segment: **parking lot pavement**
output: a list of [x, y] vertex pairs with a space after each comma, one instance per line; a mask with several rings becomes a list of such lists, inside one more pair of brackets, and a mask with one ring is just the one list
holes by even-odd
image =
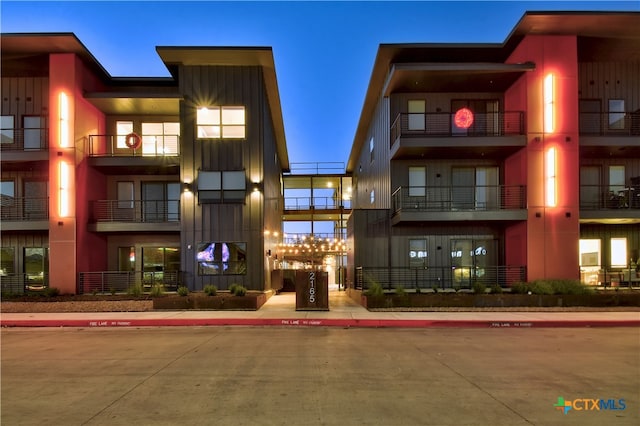
[[323, 327], [220, 327], [84, 328], [2, 328], [1, 421], [5, 425], [343, 425], [636, 425], [640, 423], [640, 342], [638, 328], [499, 328], [488, 329], [468, 328], [386, 329]]

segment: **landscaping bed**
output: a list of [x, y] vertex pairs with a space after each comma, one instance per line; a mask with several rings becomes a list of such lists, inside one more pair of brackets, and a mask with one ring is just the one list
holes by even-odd
[[248, 292], [244, 295], [235, 295], [231, 293], [226, 293], [220, 292], [215, 295], [208, 295], [204, 293], [190, 293], [184, 296], [178, 295], [164, 295], [153, 298], [153, 310], [257, 310], [268, 300], [268, 294], [263, 292]]

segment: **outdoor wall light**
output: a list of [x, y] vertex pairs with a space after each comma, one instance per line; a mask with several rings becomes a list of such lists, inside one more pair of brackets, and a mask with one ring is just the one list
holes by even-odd
[[59, 117], [59, 146], [63, 148], [69, 147], [70, 143], [69, 142], [69, 115], [70, 117], [69, 108], [69, 103], [67, 95], [65, 92], [60, 92], [59, 97], [59, 109], [58, 113]]
[[543, 86], [544, 96], [543, 94], [544, 106], [544, 127], [545, 133], [553, 133], [555, 129], [555, 83], [553, 74], [548, 74], [544, 79]]
[[557, 204], [557, 157], [556, 148], [552, 147], [547, 150], [545, 157], [545, 203], [547, 207], [555, 207]]
[[187, 193], [188, 192], [192, 192], [192, 183], [190, 182], [184, 182], [183, 185], [183, 192]]
[[252, 192], [260, 192], [261, 190], [261, 184], [258, 182], [253, 182], [252, 185]]
[[70, 174], [70, 170], [69, 165], [65, 162], [59, 162], [59, 186], [58, 190], [59, 196], [59, 217], [65, 217], [69, 216], [69, 210], [70, 196], [69, 192]]

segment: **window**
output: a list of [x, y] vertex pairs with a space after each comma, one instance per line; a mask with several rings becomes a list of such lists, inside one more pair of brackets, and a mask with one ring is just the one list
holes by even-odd
[[615, 268], [623, 268], [627, 267], [628, 263], [627, 248], [627, 238], [611, 238], [611, 266]]
[[416, 166], [412, 167], [409, 167], [409, 196], [419, 196], [424, 197], [426, 193], [426, 168], [423, 166]]
[[180, 219], [179, 205], [180, 201], [181, 187], [180, 183], [174, 182], [143, 182], [142, 187], [143, 221], [148, 222], [174, 222]]
[[116, 137], [117, 143], [116, 147], [119, 149], [126, 149], [130, 148], [126, 145], [126, 136], [133, 132], [133, 121], [116, 121]]
[[178, 141], [180, 133], [180, 123], [176, 122], [163, 122], [159, 123], [142, 123], [142, 151], [143, 155], [178, 155]]
[[14, 116], [10, 115], [2, 115], [0, 118], [0, 143], [5, 144], [14, 144], [14, 127], [15, 129], [14, 120]]
[[15, 273], [15, 249], [12, 247], [2, 247], [0, 250], [0, 276], [4, 276], [11, 275]]
[[142, 246], [142, 253], [143, 283], [147, 286], [155, 284], [170, 284], [177, 285], [177, 272], [180, 268], [180, 252], [178, 247], [150, 247]]
[[373, 162], [374, 160], [374, 150], [375, 144], [374, 139], [375, 138], [371, 137], [369, 143], [370, 158], [370, 162]]
[[370, 195], [370, 202], [372, 205], [375, 201], [375, 190], [371, 190]]
[[200, 171], [198, 175], [197, 186], [198, 184], [198, 198], [200, 203], [227, 202], [244, 202], [246, 197], [246, 176], [244, 171]]
[[134, 208], [134, 186], [133, 182], [117, 182], [117, 189], [118, 209], [130, 209]]
[[624, 100], [618, 99], [609, 99], [609, 119], [608, 121], [610, 129], [625, 129], [625, 112], [625, 104]]
[[425, 122], [426, 100], [408, 100], [408, 130], [425, 130]]
[[423, 268], [427, 266], [427, 260], [428, 256], [427, 247], [427, 239], [409, 239], [409, 266], [412, 268]]
[[241, 106], [223, 106], [221, 107], [215, 106], [213, 107], [207, 107], [199, 108], [197, 112], [197, 138], [202, 139], [245, 139], [245, 126], [246, 122], [245, 113], [245, 107]]
[[198, 265], [198, 275], [242, 275], [246, 274], [246, 243], [242, 242], [210, 242], [199, 244], [197, 249], [196, 258]]
[[43, 125], [43, 117], [37, 116], [23, 116], [24, 140], [24, 150], [38, 150], [44, 148], [45, 144], [44, 144], [46, 132]]
[[31, 248], [24, 248], [24, 262], [25, 284], [27, 289], [36, 289], [46, 284], [47, 282], [46, 276], [48, 272], [48, 249], [43, 247], [35, 247]]
[[134, 246], [130, 246], [126, 247], [118, 247], [118, 271], [135, 271], [135, 263], [136, 259], [135, 248]]
[[24, 201], [24, 210], [25, 218], [30, 219], [46, 219], [48, 216], [48, 181], [26, 181], [23, 183]]
[[582, 268], [591, 267], [595, 267], [596, 269], [600, 269], [601, 261], [601, 239], [580, 239], [579, 244], [580, 257], [579, 262], [579, 266]]

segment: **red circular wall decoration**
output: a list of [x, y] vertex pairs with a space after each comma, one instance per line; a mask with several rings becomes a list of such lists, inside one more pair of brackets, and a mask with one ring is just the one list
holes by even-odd
[[474, 118], [473, 112], [467, 108], [463, 107], [456, 112], [454, 117], [454, 121], [455, 125], [459, 128], [467, 129], [473, 124]]

